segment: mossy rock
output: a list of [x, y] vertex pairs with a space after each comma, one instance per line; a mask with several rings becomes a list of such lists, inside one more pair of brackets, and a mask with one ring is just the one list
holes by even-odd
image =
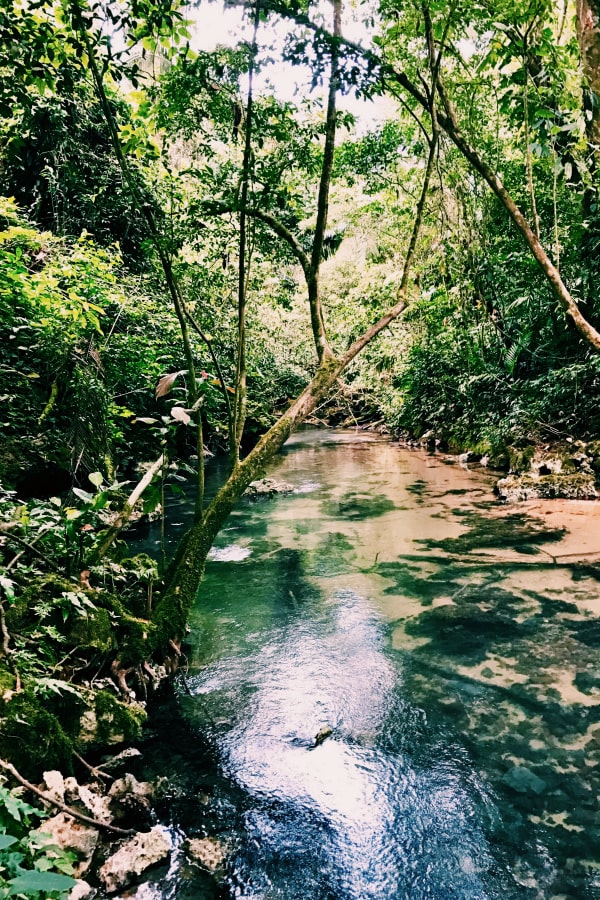
[[16, 595], [14, 599], [5, 611], [6, 624], [9, 634], [13, 634], [19, 632], [29, 623], [33, 621], [30, 604], [30, 598], [26, 593]]
[[591, 467], [598, 478], [600, 475], [600, 440], [598, 440], [589, 442], [586, 446], [586, 452], [590, 460]]
[[535, 454], [535, 446], [532, 445], [523, 447], [510, 446], [505, 449], [508, 457], [509, 471], [516, 474], [529, 471], [532, 460]]
[[81, 634], [82, 640], [89, 641], [80, 645], [108, 651], [117, 649], [123, 666], [138, 665], [150, 656], [149, 638], [155, 629], [154, 625], [148, 620], [131, 614], [116, 595], [102, 591], [91, 597], [96, 607], [95, 611], [89, 611], [88, 617], [75, 620], [71, 627], [71, 636]]
[[555, 499], [560, 498], [576, 500], [596, 499], [598, 495], [593, 475], [586, 472], [571, 474], [558, 474], [554, 473], [537, 477], [525, 474], [520, 476], [510, 475], [496, 483], [496, 491], [500, 499], [506, 502], [516, 502], [535, 499]]
[[80, 720], [79, 740], [83, 743], [101, 748], [135, 740], [139, 738], [147, 716], [146, 712], [141, 705], [124, 703], [108, 690], [101, 690], [96, 693], [92, 706], [85, 711]]
[[39, 780], [43, 771], [49, 769], [57, 769], [70, 774], [72, 770], [73, 748], [73, 738], [68, 734], [63, 718], [48, 708], [47, 697], [35, 695], [28, 689], [12, 695], [9, 701], [0, 704], [0, 754], [3, 759], [13, 762], [21, 774], [32, 780]]
[[116, 649], [116, 638], [109, 611], [102, 608], [90, 610], [86, 616], [79, 616], [72, 621], [68, 639], [71, 645], [83, 648], [92, 648], [107, 653], [112, 650]]
[[[7, 610], [7, 624], [9, 631], [17, 632], [35, 620], [34, 608], [40, 603], [57, 601], [65, 592], [72, 592], [76, 587], [75, 583], [57, 574], [51, 573], [31, 579], [21, 594], [17, 596], [14, 602]], [[57, 608], [56, 620], [51, 623], [60, 627], [63, 620]]]
[[5, 664], [0, 663], [0, 704], [7, 701], [14, 690], [16, 686], [16, 679], [14, 674], [9, 670]]

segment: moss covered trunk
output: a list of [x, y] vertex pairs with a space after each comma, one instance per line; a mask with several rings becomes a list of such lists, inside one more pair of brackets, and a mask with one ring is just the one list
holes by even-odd
[[262, 438], [256, 446], [232, 473], [205, 511], [201, 521], [196, 522], [182, 540], [174, 561], [162, 600], [158, 604], [153, 617], [154, 628], [151, 635], [152, 650], [156, 650], [182, 638], [203, 573], [207, 555], [216, 537], [236, 504], [252, 480], [262, 475], [267, 465], [281, 448], [289, 436], [324, 399], [344, 367], [344, 362], [328, 356], [321, 364], [312, 380], [300, 396]]

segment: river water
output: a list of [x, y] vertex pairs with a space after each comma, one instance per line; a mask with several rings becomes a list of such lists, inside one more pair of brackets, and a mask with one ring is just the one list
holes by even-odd
[[[564, 534], [543, 516], [496, 505], [489, 472], [462, 469], [455, 460], [412, 452], [366, 433], [306, 430], [291, 438], [269, 474], [294, 486], [293, 494], [238, 505], [214, 547], [191, 621], [189, 662], [174, 703], [163, 710], [144, 749], [142, 776], [165, 775], [159, 813], [177, 845], [168, 868], [122, 896], [148, 900], [243, 897], [267, 900], [483, 900], [489, 898], [600, 898], [600, 817], [598, 811], [600, 738], [598, 646], [600, 642], [600, 565], [561, 558]], [[217, 838], [225, 857], [217, 878], [206, 873], [187, 853], [185, 838]]]

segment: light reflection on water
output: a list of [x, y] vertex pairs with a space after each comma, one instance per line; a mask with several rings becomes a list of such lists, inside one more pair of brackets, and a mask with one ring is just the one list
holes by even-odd
[[598, 658], [593, 629], [598, 613], [598, 575], [592, 571], [550, 565], [562, 534], [517, 512], [497, 510], [490, 491], [491, 475], [464, 471], [437, 457], [418, 456], [365, 434], [305, 432], [294, 437], [270, 474], [297, 486], [294, 494], [239, 506], [216, 543], [192, 620], [190, 669], [179, 701], [190, 727], [215, 750], [215, 773], [205, 805], [185, 828], [220, 834], [231, 850], [224, 884], [194, 894], [194, 880], [176, 870], [162, 897], [245, 897], [287, 900], [387, 900], [598, 899], [600, 892], [594, 862], [598, 860], [597, 782], [600, 730], [594, 713]]
[[[245, 657], [243, 670], [229, 657], [209, 666], [187, 681], [192, 695], [224, 691], [236, 692], [239, 703], [238, 719], [221, 740], [223, 770], [256, 801], [246, 818], [247, 839], [257, 850], [253, 857], [239, 859], [238, 877], [244, 885], [241, 896], [294, 898], [330, 892], [339, 898], [458, 896], [471, 898], [488, 897], [481, 878], [492, 863], [468, 789], [443, 755], [433, 766], [417, 769], [400, 747], [399, 735], [423, 715], [416, 710], [398, 707], [398, 671], [386, 653], [381, 620], [365, 598], [349, 592], [333, 596], [329, 616], [303, 621], [296, 618], [269, 638], [254, 655]], [[283, 859], [300, 868], [275, 879]], [[325, 725], [334, 731], [323, 743], [315, 747], [315, 737]], [[387, 747], [377, 746], [380, 733]]]

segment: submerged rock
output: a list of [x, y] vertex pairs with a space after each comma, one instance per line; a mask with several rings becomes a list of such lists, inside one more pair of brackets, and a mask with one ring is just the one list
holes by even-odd
[[193, 861], [197, 863], [214, 876], [218, 876], [222, 877], [225, 873], [225, 863], [227, 852], [226, 846], [218, 839], [214, 837], [190, 839], [187, 844], [187, 848], [188, 854]]
[[250, 483], [243, 495], [251, 498], [266, 497], [271, 497], [280, 494], [292, 493], [294, 490], [294, 486], [286, 482], [280, 482], [275, 479], [266, 477], [268, 478], [259, 479]]
[[531, 793], [538, 795], [544, 792], [547, 786], [546, 782], [525, 766], [515, 766], [509, 769], [501, 779], [503, 783], [518, 793], [526, 794]]
[[111, 893], [131, 883], [149, 868], [165, 860], [168, 856], [172, 848], [172, 842], [168, 833], [162, 826], [156, 826], [146, 833], [140, 833], [123, 845], [110, 857], [106, 861], [99, 871], [98, 875], [107, 892]]

